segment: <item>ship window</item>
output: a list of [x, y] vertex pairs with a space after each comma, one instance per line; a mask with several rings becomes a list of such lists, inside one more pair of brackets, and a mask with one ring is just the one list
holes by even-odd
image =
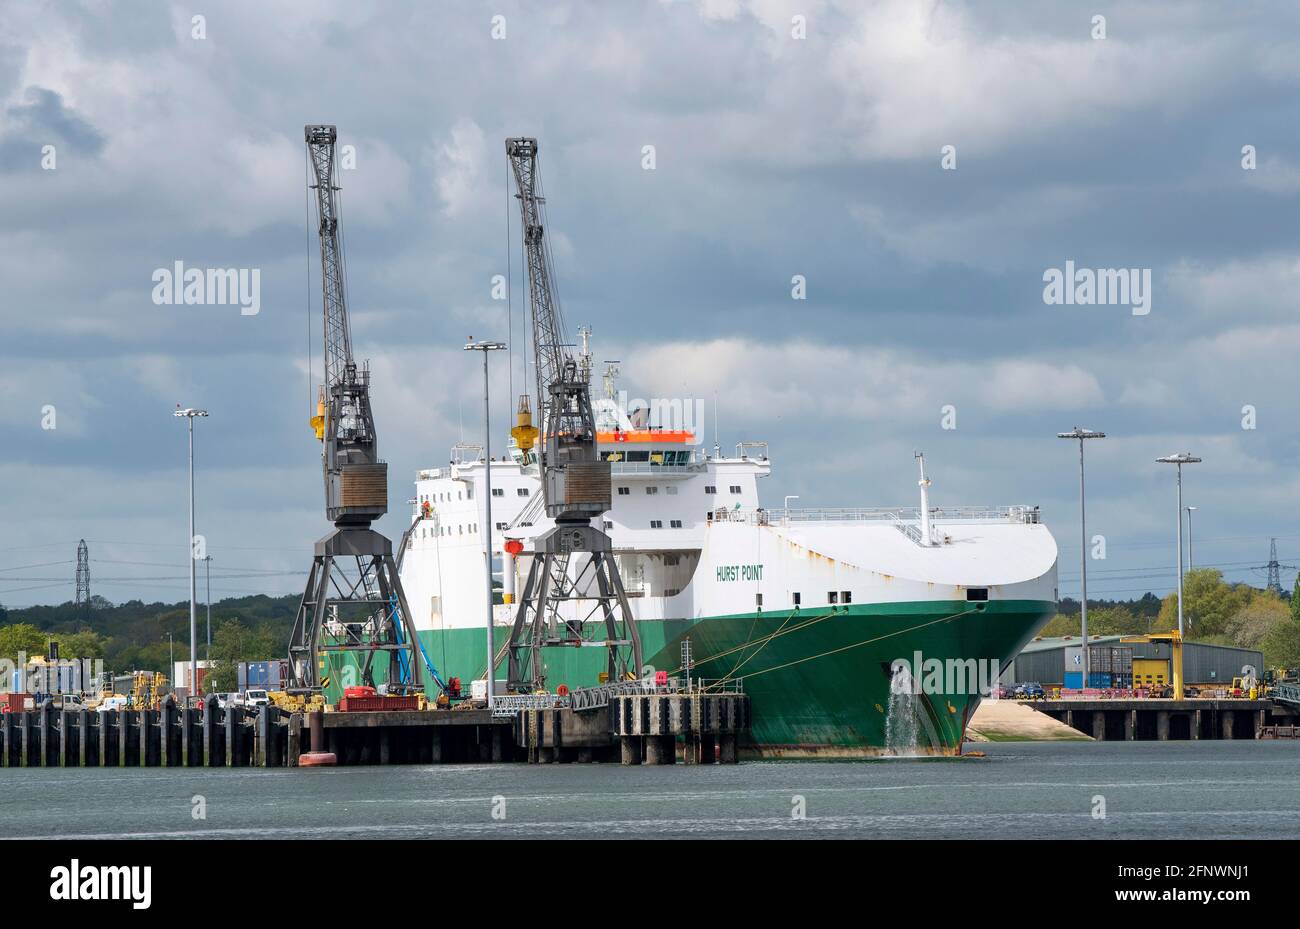
[[[619, 495], [626, 495], [630, 494], [630, 488], [625, 486], [621, 486], [617, 488], [617, 490]], [[486, 664], [486, 658], [485, 661]]]
[[496, 497], [500, 497], [504, 496], [504, 488], [492, 488], [492, 496]]
[[655, 452], [650, 454], [650, 463], [656, 465], [661, 465], [664, 461], [664, 454], [661, 452]]
[[646, 486], [645, 491], [647, 495], [654, 495], [658, 493], [659, 487], [651, 485], [650, 486]]
[[[507, 526], [507, 522], [498, 522], [495, 524], [498, 531], [502, 531], [506, 530]], [[486, 658], [485, 663], [486, 665]]]
[[[763, 593], [756, 593], [755, 598], [756, 606], [760, 608], [763, 606]], [[485, 660], [485, 666], [486, 664], [486, 658]]]
[[841, 591], [841, 603], [848, 604], [852, 603], [852, 596], [851, 591]]
[[655, 529], [662, 529], [662, 520], [650, 520], [650, 528]]
[[682, 520], [670, 520], [670, 527], [679, 529], [683, 527]]
[[827, 595], [827, 600], [828, 604], [837, 604], [838, 600], [838, 592], [834, 591], [829, 591]]
[[521, 497], [525, 497], [529, 496], [529, 489], [525, 487], [517, 488], [517, 495]]
[[706, 494], [716, 494], [717, 490], [716, 486], [710, 485], [706, 485], [704, 489]]
[[[794, 606], [800, 606], [801, 602], [801, 592], [793, 592], [792, 597], [792, 601]], [[485, 663], [486, 665], [486, 658]]]
[[731, 494], [741, 494], [741, 485], [730, 485], [729, 489]]
[[966, 594], [967, 601], [977, 601], [981, 602], [989, 600], [988, 592], [988, 588], [968, 588]]
[[470, 487], [465, 490], [466, 499], [473, 499], [473, 489], [474, 488]]
[[[604, 528], [608, 531], [613, 529], [613, 525], [612, 521], [608, 520], [604, 520]], [[485, 663], [486, 665], [486, 658]]]
[[649, 451], [629, 451], [626, 455], [626, 460], [629, 462], [649, 462]]

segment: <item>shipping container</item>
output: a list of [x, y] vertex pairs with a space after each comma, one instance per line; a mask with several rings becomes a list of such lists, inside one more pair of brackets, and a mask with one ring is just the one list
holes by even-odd
[[338, 711], [345, 712], [413, 711], [419, 709], [419, 697], [415, 695], [409, 696], [357, 696], [351, 697], [345, 696], [338, 702]]
[[240, 662], [238, 666], [237, 684], [240, 694], [250, 689], [263, 689], [269, 691], [281, 691], [286, 688], [289, 677], [289, 669], [287, 660], [281, 659]]
[[1075, 690], [1082, 689], [1082, 672], [1066, 672], [1064, 675], [1064, 688]]
[[[171, 682], [174, 688], [182, 689], [190, 693], [191, 673], [191, 666], [189, 661], [175, 661]], [[203, 693], [203, 685], [212, 664], [207, 660], [198, 660], [197, 665], [199, 693]]]

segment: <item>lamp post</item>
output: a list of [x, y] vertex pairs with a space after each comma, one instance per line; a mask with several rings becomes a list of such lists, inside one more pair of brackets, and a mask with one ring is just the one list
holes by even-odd
[[1178, 631], [1181, 638], [1184, 633], [1183, 584], [1182, 511], [1183, 513], [1181, 469], [1184, 464], [1200, 463], [1202, 459], [1184, 451], [1184, 453], [1166, 456], [1156, 459], [1158, 463], [1175, 464], [1177, 469], [1177, 511], [1177, 607]]
[[207, 411], [193, 408], [180, 409], [178, 404], [173, 416], [186, 418], [188, 423], [189, 463], [189, 542], [188, 547], [189, 559], [190, 605], [190, 679], [189, 696], [193, 697], [197, 688], [197, 642], [196, 603], [196, 576], [194, 546], [194, 465], [193, 442], [193, 425], [195, 417], [208, 417]]
[[484, 415], [485, 441], [484, 446], [485, 468], [485, 567], [486, 591], [486, 641], [487, 653], [486, 676], [486, 694], [488, 709], [492, 707], [494, 696], [495, 652], [493, 617], [492, 562], [492, 493], [491, 482], [490, 413], [488, 363], [488, 352], [507, 349], [505, 343], [493, 341], [471, 341], [464, 346], [464, 351], [482, 351], [484, 379]]
[[210, 654], [211, 646], [211, 612], [210, 589], [210, 564], [213, 556], [207, 555], [202, 559], [205, 563], [206, 585], [205, 603], [206, 605], [206, 643], [205, 658], [210, 664], [211, 658]]
[[1082, 683], [1084, 688], [1088, 687], [1090, 674], [1090, 660], [1087, 621], [1087, 595], [1086, 576], [1088, 552], [1086, 526], [1084, 461], [1084, 441], [1088, 439], [1098, 439], [1106, 437], [1104, 432], [1081, 428], [1077, 426], [1072, 431], [1058, 433], [1058, 438], [1075, 440], [1079, 442], [1080, 529], [1081, 551], [1081, 634], [1082, 642], [1081, 659]]
[[1193, 551], [1192, 518], [1192, 512], [1199, 508], [1195, 506], [1186, 506], [1184, 508], [1187, 514], [1187, 530], [1188, 534], [1187, 538], [1188, 544], [1187, 569], [1190, 573], [1194, 566]]

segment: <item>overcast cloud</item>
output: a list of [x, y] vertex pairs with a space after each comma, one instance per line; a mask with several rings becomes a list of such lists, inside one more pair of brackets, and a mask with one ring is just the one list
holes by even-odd
[[[633, 396], [704, 397], [724, 450], [752, 438], [770, 441], [775, 471], [762, 490], [770, 505], [798, 493], [801, 505], [915, 505], [914, 448], [926, 451], [934, 504], [1039, 504], [1061, 547], [1062, 594], [1078, 591], [1077, 452], [1053, 435], [1078, 423], [1112, 435], [1089, 446], [1090, 528], [1109, 542], [1089, 589], [1103, 596], [1167, 591], [1172, 581], [1173, 472], [1152, 459], [1186, 449], [1206, 459], [1186, 472], [1186, 502], [1196, 505], [1196, 560], [1258, 584], [1272, 535], [1284, 560], [1300, 561], [1295, 400], [1299, 386], [1300, 8], [1290, 3], [1118, 3], [718, 0], [635, 3], [203, 3], [5, 0], [0, 22], [0, 422], [9, 438], [0, 457], [0, 601], [7, 605], [70, 600], [75, 540], [91, 540], [92, 589], [113, 601], [185, 596], [185, 441], [176, 403], [212, 411], [197, 427], [199, 527], [213, 556], [213, 596], [300, 591], [314, 539], [326, 532], [307, 363], [320, 367], [317, 245], [307, 223], [302, 124], [331, 121], [357, 157], [342, 179], [354, 345], [373, 364], [380, 451], [390, 463], [392, 511], [380, 528], [399, 536], [415, 470], [446, 462], [452, 442], [480, 435], [478, 361], [459, 349], [466, 336], [520, 340], [518, 247], [508, 247], [505, 136], [537, 135], [567, 322], [592, 326], [596, 359], [618, 358]], [[151, 274], [174, 264], [260, 269], [261, 312], [242, 316], [237, 306], [155, 306]], [[1043, 272], [1072, 260], [1078, 268], [1151, 268], [1151, 313], [1115, 306], [1045, 305]], [[494, 382], [499, 442], [524, 371], [518, 353]], [[515, 281], [514, 322], [490, 288], [509, 260]], [[806, 277], [807, 300], [791, 300], [793, 276]], [[955, 406], [957, 429], [940, 428], [943, 406]], [[941, 169], [941, 149], [956, 147], [956, 170]], [[506, 39], [492, 39], [492, 15], [505, 16]], [[1242, 170], [1244, 145], [1256, 147], [1257, 168]], [[1257, 429], [1242, 429], [1243, 406], [1256, 408]], [[806, 16], [806, 39], [791, 37], [794, 15]], [[1093, 14], [1106, 16], [1106, 38], [1093, 39]], [[655, 146], [656, 169], [642, 170], [644, 145]], [[206, 37], [193, 39], [193, 15], [205, 16]], [[41, 428], [51, 404], [58, 428]]]

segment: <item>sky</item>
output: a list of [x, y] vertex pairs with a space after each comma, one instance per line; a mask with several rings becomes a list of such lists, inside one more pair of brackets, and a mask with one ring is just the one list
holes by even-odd
[[[308, 425], [321, 375], [319, 252], [310, 217], [302, 125], [333, 122], [356, 161], [340, 174], [354, 353], [371, 364], [380, 453], [389, 462], [391, 511], [378, 528], [399, 537], [416, 469], [446, 464], [453, 442], [481, 440], [481, 358], [461, 350], [468, 336], [512, 342], [509, 359], [493, 359], [494, 441], [501, 443], [525, 373], [517, 217], [502, 140], [537, 136], [559, 292], [569, 327], [591, 326], [595, 361], [618, 359], [631, 396], [703, 399], [724, 452], [740, 441], [768, 441], [774, 469], [760, 489], [767, 505], [798, 494], [800, 506], [916, 506], [915, 449], [925, 452], [933, 505], [1038, 504], [1060, 547], [1060, 594], [1078, 595], [1078, 446], [1054, 437], [1078, 424], [1109, 435], [1087, 445], [1088, 535], [1104, 535], [1106, 558], [1089, 561], [1090, 595], [1125, 598], [1174, 586], [1175, 473], [1155, 458], [1186, 450], [1205, 459], [1183, 472], [1196, 561], [1262, 587], [1271, 536], [1285, 565], [1300, 564], [1300, 444], [1293, 418], [1299, 378], [1300, 6], [1282, 2], [1234, 6], [1173, 0], [1128, 3], [775, 0], [680, 0], [638, 3], [139, 2], [4, 0], [0, 28], [0, 397], [0, 602], [9, 607], [71, 600], [76, 540], [89, 541], [92, 592], [115, 602], [186, 597], [186, 425], [171, 415], [177, 404], [211, 412], [195, 425], [197, 530], [206, 538], [213, 597], [301, 591], [314, 539], [326, 534], [318, 445]], [[259, 307], [155, 303], [155, 272], [175, 266], [257, 270]], [[1149, 272], [1148, 305], [1045, 302], [1046, 274], [1071, 267]], [[495, 275], [511, 280], [510, 300], [493, 299]]]

